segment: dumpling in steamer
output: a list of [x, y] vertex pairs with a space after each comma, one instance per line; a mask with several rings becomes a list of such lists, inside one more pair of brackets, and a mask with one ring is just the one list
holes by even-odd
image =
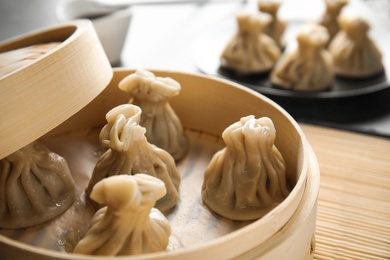
[[271, 70], [280, 56], [280, 50], [276, 42], [269, 36], [263, 33], [264, 28], [271, 22], [272, 18], [269, 14], [263, 13], [258, 13], [254, 14], [248, 13], [241, 13], [236, 16], [238, 26], [238, 30], [235, 34], [229, 41], [225, 47], [220, 57], [221, 63], [221, 67], [228, 68], [242, 75], [249, 74], [265, 73]]
[[123, 79], [119, 84], [120, 89], [131, 94], [132, 98], [129, 103], [139, 106], [142, 111], [140, 125], [146, 128], [146, 136], [149, 142], [165, 150], [171, 154], [175, 160], [181, 159], [186, 153], [189, 147], [187, 138], [185, 134], [180, 120], [173, 109], [169, 104], [169, 100], [173, 97], [178, 95], [181, 89], [180, 83], [170, 78], [157, 77], [151, 72], [146, 70], [138, 69], [136, 72]]
[[363, 78], [372, 76], [383, 73], [384, 69], [382, 61], [382, 54], [372, 39], [368, 35], [368, 33], [370, 26], [364, 18], [357, 16], [344, 16], [346, 15], [340, 17], [339, 22], [342, 30], [339, 32], [331, 43], [329, 49], [333, 58], [336, 75], [354, 78]]
[[51, 151], [41, 141], [35, 141], [0, 160], [0, 228], [24, 228], [43, 223], [61, 214], [73, 204], [76, 198], [75, 185], [66, 161], [65, 159]]
[[272, 16], [272, 20], [269, 25], [265, 27], [264, 32], [265, 34], [270, 36], [279, 46], [281, 49], [283, 46], [283, 38], [284, 34], [287, 24], [286, 22], [279, 19], [278, 16], [278, 12], [282, 2], [278, 0], [258, 0], [258, 7], [259, 11], [264, 12]]
[[308, 24], [303, 26], [297, 35], [297, 40], [298, 44], [297, 48], [286, 52], [277, 63], [271, 74], [270, 81], [276, 86], [281, 88], [302, 91], [319, 91], [329, 89], [331, 86], [335, 76], [332, 58], [329, 52], [325, 47], [325, 45], [328, 40], [328, 33], [324, 27], [316, 24]]
[[253, 116], [247, 116], [225, 129], [222, 136], [227, 146], [215, 154], [205, 172], [202, 190], [202, 198], [204, 202], [211, 210], [224, 217], [234, 220], [250, 220], [257, 219], [263, 216], [271, 210], [286, 198], [290, 192], [288, 186], [286, 178], [286, 167], [283, 157], [274, 144], [276, 133], [273, 123], [270, 118], [264, 117], [257, 119]]
[[106, 118], [108, 123], [102, 128], [99, 138], [102, 146], [109, 149], [99, 157], [86, 190], [87, 197], [91, 194], [93, 188], [98, 182], [107, 177], [122, 174], [133, 175], [141, 172], [161, 179], [164, 183], [168, 193], [162, 198], [157, 201], [156, 206], [160, 211], [165, 211], [173, 207], [177, 202], [179, 198], [178, 190], [181, 178], [175, 164], [173, 157], [166, 151], [154, 145], [150, 144], [145, 136], [145, 128], [139, 125], [141, 114], [141, 109], [137, 106], [129, 104], [124, 104], [114, 108], [107, 113]]
[[78, 243], [74, 249], [74, 253], [97, 255], [135, 255], [163, 251], [167, 248], [171, 231], [169, 222], [161, 212], [153, 207], [155, 203], [159, 198], [163, 197], [166, 192], [164, 184], [161, 180], [146, 174], [136, 174], [132, 176], [126, 175], [119, 175], [106, 178], [97, 183], [93, 189], [90, 197], [97, 202], [106, 206], [97, 211], [91, 222], [91, 227], [85, 235]]
[[321, 17], [318, 23], [323, 26], [328, 30], [329, 36], [329, 40], [327, 43], [327, 46], [339, 31], [340, 27], [338, 22], [338, 18], [343, 8], [347, 5], [349, 1], [347, 0], [324, 0], [325, 6], [326, 9], [324, 13]]

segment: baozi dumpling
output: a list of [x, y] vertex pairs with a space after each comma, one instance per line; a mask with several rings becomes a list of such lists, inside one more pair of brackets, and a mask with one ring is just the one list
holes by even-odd
[[126, 175], [119, 175], [106, 178], [96, 184], [91, 193], [91, 198], [97, 202], [106, 206], [97, 211], [92, 219], [90, 228], [83, 238], [79, 241], [74, 250], [74, 253], [97, 255], [133, 255], [156, 252], [165, 250], [167, 247], [171, 230], [169, 222], [161, 212], [153, 207], [156, 201], [165, 195], [166, 191], [163, 181], [146, 174], [136, 174], [132, 176]]
[[154, 145], [150, 144], [145, 136], [145, 128], [139, 125], [141, 114], [141, 109], [137, 106], [129, 104], [124, 104], [114, 108], [107, 113], [106, 118], [108, 123], [102, 128], [99, 137], [102, 146], [109, 149], [99, 157], [85, 193], [89, 196], [95, 184], [106, 177], [123, 174], [132, 175], [142, 172], [161, 179], [164, 183], [168, 192], [164, 197], [157, 201], [156, 206], [160, 211], [165, 211], [173, 207], [177, 202], [179, 198], [178, 190], [181, 178], [175, 164], [173, 157], [166, 151]]
[[325, 45], [328, 40], [328, 33], [324, 27], [316, 24], [308, 24], [303, 26], [297, 35], [297, 40], [298, 44], [297, 48], [289, 51], [284, 54], [278, 62], [271, 74], [270, 80], [275, 86], [287, 89], [302, 91], [318, 91], [325, 90], [331, 87], [333, 81], [335, 76], [332, 58], [329, 52], [325, 47]]
[[39, 224], [49, 220], [61, 214], [73, 204], [76, 197], [75, 184], [65, 159], [50, 150], [41, 141], [35, 141], [0, 160], [0, 228], [24, 228]]
[[276, 133], [272, 120], [266, 117], [262, 117], [257, 119], [253, 116], [242, 117], [240, 121], [226, 128], [222, 135], [222, 137], [227, 146], [215, 154], [210, 163], [206, 169], [202, 189], [202, 198], [204, 202], [211, 210], [224, 217], [234, 220], [250, 220], [257, 219], [263, 216], [271, 210], [286, 198], [290, 192], [288, 186], [286, 176], [286, 168], [284, 159], [274, 144]]
[[339, 32], [340, 28], [338, 21], [338, 18], [343, 8], [348, 4], [348, 0], [324, 0], [325, 5], [325, 9], [326, 8], [324, 13], [321, 17], [319, 21], [319, 24], [323, 26], [328, 30], [329, 36], [329, 40], [327, 44], [333, 39], [335, 35]]
[[382, 61], [382, 55], [373, 40], [369, 37], [368, 33], [370, 26], [364, 18], [357, 16], [344, 16], [340, 16], [339, 22], [342, 30], [339, 32], [331, 43], [329, 47], [333, 59], [336, 75], [355, 78], [361, 78], [373, 76], [382, 73], [384, 69]]
[[269, 14], [263, 13], [258, 13], [254, 14], [248, 13], [241, 13], [236, 16], [238, 26], [238, 30], [235, 34], [229, 41], [225, 47], [221, 55], [221, 66], [233, 70], [239, 74], [252, 74], [269, 72], [280, 57], [280, 50], [276, 42], [269, 36], [263, 33], [264, 28], [271, 22], [272, 18]]
[[181, 85], [176, 81], [170, 78], [157, 77], [151, 72], [146, 70], [138, 69], [136, 72], [123, 79], [119, 84], [120, 89], [131, 94], [132, 98], [129, 103], [139, 106], [142, 111], [140, 125], [146, 128], [146, 136], [149, 142], [165, 150], [171, 154], [175, 160], [181, 159], [186, 153], [189, 147], [187, 137], [186, 137], [180, 120], [173, 109], [169, 104], [169, 100], [173, 97], [178, 95], [181, 89]]
[[279, 46], [281, 49], [283, 46], [283, 36], [286, 29], [287, 23], [284, 21], [280, 20], [278, 16], [278, 12], [282, 2], [278, 0], [258, 0], [258, 7], [259, 11], [264, 12], [272, 16], [272, 20], [269, 25], [264, 28], [264, 32], [265, 34], [270, 36]]

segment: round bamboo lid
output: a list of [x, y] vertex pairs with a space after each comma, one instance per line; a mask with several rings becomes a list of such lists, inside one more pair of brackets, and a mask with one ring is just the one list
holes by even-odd
[[113, 72], [109, 62], [91, 22], [87, 20], [79, 20], [22, 36], [0, 44], [0, 138], [1, 142], [0, 159], [12, 153], [40, 137], [70, 117], [94, 99], [108, 84], [112, 78]]

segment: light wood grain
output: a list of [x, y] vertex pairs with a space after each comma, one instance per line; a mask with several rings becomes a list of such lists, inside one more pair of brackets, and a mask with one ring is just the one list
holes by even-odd
[[302, 124], [303, 129], [319, 161], [321, 176], [320, 192], [318, 206], [316, 233], [317, 244], [315, 254], [315, 259], [390, 259], [390, 149], [390, 140], [371, 136]]

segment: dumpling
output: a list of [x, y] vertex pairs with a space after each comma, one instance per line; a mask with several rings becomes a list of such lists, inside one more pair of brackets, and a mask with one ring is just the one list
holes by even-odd
[[290, 192], [286, 178], [286, 168], [284, 159], [274, 144], [276, 133], [272, 120], [266, 117], [262, 117], [257, 119], [253, 116], [242, 117], [240, 121], [226, 128], [222, 135], [222, 137], [227, 146], [215, 154], [205, 172], [202, 188], [202, 197], [203, 201], [211, 210], [220, 215], [229, 219], [236, 220], [250, 220], [257, 219], [263, 216], [271, 210], [286, 198]]
[[339, 22], [342, 30], [339, 32], [331, 43], [329, 49], [333, 58], [336, 75], [355, 78], [363, 78], [372, 76], [383, 73], [384, 69], [382, 61], [382, 55], [373, 40], [369, 37], [368, 33], [370, 26], [364, 18], [357, 16], [344, 16], [346, 15], [340, 17]]
[[283, 38], [284, 34], [287, 24], [286, 22], [279, 19], [278, 17], [278, 13], [280, 6], [282, 2], [278, 0], [258, 0], [258, 7], [259, 11], [264, 12], [272, 16], [272, 20], [269, 25], [264, 28], [264, 33], [270, 36], [278, 45], [281, 49], [283, 46]]
[[171, 154], [175, 160], [181, 159], [186, 153], [189, 147], [187, 138], [185, 134], [180, 120], [170, 105], [169, 100], [173, 97], [178, 95], [181, 89], [180, 83], [170, 78], [157, 77], [151, 72], [146, 70], [138, 69], [136, 72], [123, 79], [119, 84], [120, 89], [131, 94], [132, 98], [129, 103], [139, 106], [142, 111], [140, 125], [146, 128], [146, 136], [149, 142], [165, 150]]
[[271, 22], [272, 18], [269, 14], [263, 13], [252, 14], [248, 13], [241, 13], [236, 16], [238, 26], [238, 30], [235, 34], [229, 41], [225, 47], [220, 58], [222, 67], [231, 69], [237, 73], [243, 75], [248, 74], [265, 73], [270, 71], [280, 56], [280, 50], [276, 42], [269, 36], [263, 33], [264, 28]]
[[325, 9], [326, 8], [324, 13], [321, 17], [318, 23], [326, 28], [327, 28], [329, 35], [329, 41], [327, 42], [327, 46], [330, 42], [339, 31], [340, 29], [338, 21], [338, 18], [343, 8], [348, 4], [348, 0], [324, 0], [325, 5]]
[[319, 91], [329, 89], [332, 85], [335, 76], [332, 58], [329, 52], [325, 47], [325, 45], [328, 40], [328, 33], [324, 27], [316, 24], [308, 24], [303, 26], [297, 35], [297, 40], [298, 44], [297, 48], [289, 51], [284, 54], [278, 62], [271, 74], [270, 80], [273, 85], [281, 88], [302, 91]]
[[76, 197], [75, 184], [65, 159], [50, 150], [41, 141], [35, 141], [0, 160], [0, 228], [24, 228], [39, 224], [49, 220], [61, 214], [73, 204]]
[[85, 193], [89, 196], [95, 184], [107, 177], [116, 175], [125, 174], [132, 175], [142, 172], [161, 179], [164, 183], [168, 193], [162, 198], [157, 201], [156, 206], [160, 211], [165, 211], [173, 207], [177, 202], [179, 198], [178, 190], [181, 178], [174, 161], [173, 157], [167, 152], [148, 142], [145, 136], [145, 128], [139, 125], [141, 114], [141, 109], [137, 106], [129, 104], [124, 104], [114, 108], [107, 113], [106, 118], [108, 123], [102, 128], [99, 137], [102, 146], [109, 149], [99, 157]]
[[153, 207], [155, 203], [159, 198], [163, 197], [166, 192], [164, 184], [161, 180], [146, 174], [136, 174], [132, 176], [126, 175], [119, 175], [106, 178], [97, 183], [93, 189], [90, 197], [97, 202], [106, 206], [97, 211], [92, 219], [90, 228], [85, 235], [78, 243], [74, 249], [74, 253], [97, 255], [133, 255], [156, 252], [165, 250], [167, 247], [171, 230], [169, 222], [161, 212]]

